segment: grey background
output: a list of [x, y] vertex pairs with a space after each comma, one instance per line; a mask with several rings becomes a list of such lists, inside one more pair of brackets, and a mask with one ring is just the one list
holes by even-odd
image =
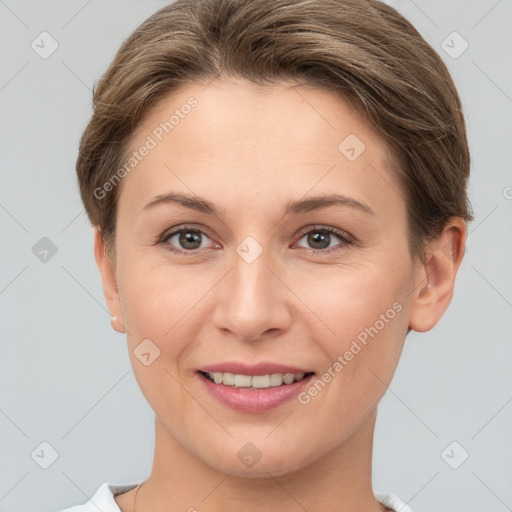
[[[86, 501], [103, 482], [124, 484], [140, 481], [149, 475], [153, 456], [153, 414], [140, 391], [131, 370], [124, 336], [112, 331], [93, 254], [92, 235], [79, 198], [74, 169], [79, 138], [90, 115], [91, 87], [108, 65], [122, 41], [143, 20], [167, 2], [150, 0], [128, 1], [42, 1], [0, 0], [0, 126], [1, 134], [0, 219], [2, 231], [0, 277], [1, 342], [0, 347], [0, 511], [50, 511]], [[410, 333], [396, 375], [381, 404], [375, 439], [374, 489], [398, 494], [415, 511], [512, 511], [512, 379], [510, 370], [512, 313], [512, 156], [512, 1], [399, 0], [391, 3], [411, 21], [447, 62], [464, 104], [472, 154], [471, 199], [477, 219], [470, 225], [467, 253], [458, 277], [452, 304], [438, 325], [429, 333]], [[42, 31], [48, 31], [60, 46], [45, 60], [30, 47]], [[470, 44], [467, 50], [454, 59], [440, 45], [455, 30]], [[58, 251], [43, 262], [33, 253], [49, 242], [41, 238], [47, 237]], [[46, 470], [40, 466], [50, 461], [51, 449], [40, 443], [48, 442], [59, 456]], [[461, 40], [452, 40], [453, 51], [461, 50]], [[463, 460], [464, 449], [470, 456], [458, 469], [452, 469]], [[455, 440], [459, 445], [444, 451]]]

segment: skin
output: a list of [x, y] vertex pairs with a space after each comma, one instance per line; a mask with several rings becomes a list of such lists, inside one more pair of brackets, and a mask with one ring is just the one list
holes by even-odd
[[[412, 258], [407, 246], [405, 198], [386, 161], [386, 148], [381, 138], [347, 103], [329, 91], [281, 82], [270, 87], [259, 87], [248, 82], [223, 79], [208, 85], [187, 85], [162, 100], [138, 128], [131, 143], [132, 151], [142, 146], [154, 129], [193, 95], [199, 103], [122, 181], [118, 209], [115, 262], [108, 259], [100, 232], [95, 230], [95, 255], [114, 329], [126, 334], [134, 376], [155, 414], [155, 449], [153, 471], [138, 493], [135, 511], [197, 510], [219, 512], [241, 508], [248, 511], [373, 512], [386, 510], [373, 496], [371, 477], [372, 443], [378, 403], [392, 378], [409, 328], [426, 332], [438, 322], [449, 305], [467, 234], [465, 221], [455, 217], [449, 221], [440, 237], [429, 244], [425, 264]], [[396, 302], [401, 309], [306, 406], [294, 399], [266, 413], [237, 412], [223, 405], [206, 393], [196, 371], [199, 367], [228, 360], [282, 362], [311, 369], [320, 377], [367, 327], [372, 326]], [[337, 205], [309, 212], [283, 215], [287, 201], [337, 192], [369, 205], [374, 216], [352, 207]], [[222, 216], [208, 215], [172, 203], [141, 211], [155, 196], [170, 191], [204, 197], [225, 211]], [[160, 234], [188, 223], [207, 232], [193, 255], [177, 255], [165, 249], [171, 246], [185, 251], [194, 245], [176, 235], [158, 244]], [[352, 162], [337, 148], [348, 134], [355, 134], [367, 148]], [[139, 343], [148, 338], [160, 349], [160, 355], [147, 367], [133, 354]], [[264, 251], [249, 265], [235, 250], [247, 236], [253, 237]], [[351, 246], [331, 234], [322, 245], [315, 242], [318, 225], [345, 231], [357, 239]], [[247, 442], [253, 443], [263, 455], [251, 468], [243, 465], [236, 455]], [[114, 498], [123, 512], [133, 512], [135, 489]]]

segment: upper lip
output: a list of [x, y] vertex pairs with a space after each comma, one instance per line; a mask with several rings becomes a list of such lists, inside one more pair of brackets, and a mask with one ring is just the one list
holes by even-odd
[[200, 367], [198, 371], [214, 373], [216, 372], [223, 373], [228, 373], [254, 376], [278, 373], [286, 374], [287, 373], [294, 374], [305, 373], [309, 373], [313, 372], [310, 370], [278, 363], [266, 362], [261, 362], [257, 364], [249, 364], [233, 361], [229, 361]]

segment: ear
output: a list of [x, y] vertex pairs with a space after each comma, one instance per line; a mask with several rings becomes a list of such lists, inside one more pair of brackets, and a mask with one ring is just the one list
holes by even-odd
[[440, 235], [428, 245], [426, 252], [426, 263], [419, 263], [415, 275], [415, 281], [410, 311], [409, 326], [413, 331], [424, 332], [430, 330], [437, 324], [446, 310], [452, 299], [456, 275], [464, 255], [467, 235], [467, 225], [461, 217], [453, 217], [447, 224]]
[[111, 323], [113, 329], [120, 333], [124, 333], [125, 331], [119, 292], [117, 285], [117, 280], [108, 257], [103, 238], [98, 228], [94, 226], [94, 251], [96, 262], [100, 272], [103, 285], [105, 300], [111, 316]]

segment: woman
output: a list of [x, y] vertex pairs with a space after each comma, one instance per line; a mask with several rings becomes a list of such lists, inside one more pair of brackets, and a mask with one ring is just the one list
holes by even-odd
[[408, 332], [432, 330], [449, 305], [472, 214], [466, 192], [470, 161], [461, 102], [444, 63], [408, 21], [390, 7], [375, 0], [179, 0], [153, 14], [124, 43], [94, 91], [94, 112], [81, 140], [77, 171], [83, 201], [95, 233], [95, 253], [114, 330], [125, 334], [135, 377], [155, 414], [155, 449], [153, 469], [146, 481], [123, 485], [103, 484], [87, 504], [66, 509], [70, 512], [95, 510], [131, 512], [183, 510], [216, 512], [241, 508], [253, 512], [273, 510], [344, 511], [411, 511], [397, 496], [373, 491], [371, 477], [372, 442], [378, 404], [391, 380]]

